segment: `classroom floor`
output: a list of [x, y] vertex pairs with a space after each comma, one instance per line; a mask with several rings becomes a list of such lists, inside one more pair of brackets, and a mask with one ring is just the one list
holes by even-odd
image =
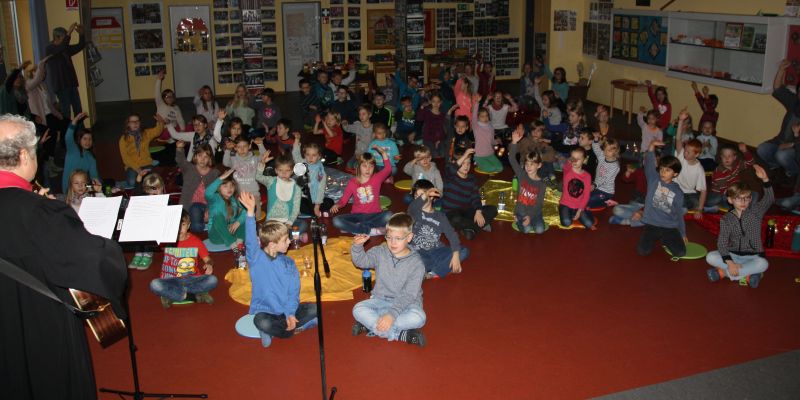
[[[424, 307], [429, 319], [423, 330], [429, 344], [424, 348], [350, 334], [353, 304], [367, 296], [357, 289], [354, 301], [325, 302], [323, 308], [328, 387], [337, 386], [337, 398], [434, 399], [575, 399], [599, 396], [663, 382], [795, 350], [800, 348], [800, 284], [794, 282], [800, 271], [798, 260], [773, 258], [760, 288], [751, 289], [729, 282], [707, 283], [704, 260], [674, 262], [659, 249], [646, 258], [636, 255], [635, 247], [640, 230], [607, 224], [609, 210], [600, 214], [598, 231], [551, 229], [541, 236], [523, 236], [513, 231], [509, 222], [494, 222], [492, 231], [464, 244], [472, 251], [462, 274], [424, 282]], [[215, 399], [246, 399], [265, 398], [308, 399], [320, 396], [320, 368], [316, 328], [289, 340], [274, 340], [271, 348], [263, 349], [259, 341], [238, 336], [233, 325], [248, 309], [228, 297], [229, 284], [221, 279], [233, 264], [231, 254], [214, 254], [215, 272], [221, 283], [213, 292], [215, 305], [197, 304], [163, 309], [158, 298], [149, 292], [148, 283], [159, 275], [160, 255], [148, 271], [130, 271], [130, 307], [137, 345], [142, 389], [151, 392], [205, 393]], [[116, 142], [128, 109], [151, 114], [156, 110], [151, 102], [109, 104], [97, 108], [99, 118], [94, 130], [100, 172], [121, 176]], [[119, 343], [103, 350], [90, 338], [98, 387], [132, 389], [127, 343]], [[713, 250], [715, 236], [688, 222], [688, 238]], [[393, 211], [402, 211], [401, 192], [386, 184], [381, 191], [394, 199]], [[614, 126], [632, 136], [637, 129], [615, 114]], [[277, 98], [283, 110], [291, 110], [291, 94]], [[499, 178], [510, 179], [508, 168]], [[103, 393], [101, 399], [117, 398]]]

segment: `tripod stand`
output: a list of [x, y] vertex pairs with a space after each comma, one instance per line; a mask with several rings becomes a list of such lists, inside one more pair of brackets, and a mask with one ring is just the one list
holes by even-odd
[[166, 393], [146, 393], [140, 390], [140, 387], [136, 354], [137, 348], [134, 341], [133, 331], [131, 321], [129, 305], [125, 301], [126, 314], [125, 325], [127, 329], [129, 349], [133, 378], [134, 388], [133, 392], [114, 389], [100, 388], [98, 392], [105, 393], [111, 393], [116, 394], [124, 400], [124, 396], [131, 396], [135, 400], [141, 400], [148, 397], [165, 399], [166, 398], [208, 398], [207, 394], [188, 394]]
[[330, 278], [330, 271], [320, 233], [320, 229], [315, 217], [311, 220], [310, 228], [314, 253], [314, 287], [316, 303], [318, 323], [318, 333], [322, 390], [322, 400], [333, 400], [337, 390], [335, 386], [331, 388], [330, 397], [328, 397], [326, 377], [323, 324], [321, 294], [321, 282], [319, 270], [319, 254], [321, 254], [324, 270], [326, 277]]

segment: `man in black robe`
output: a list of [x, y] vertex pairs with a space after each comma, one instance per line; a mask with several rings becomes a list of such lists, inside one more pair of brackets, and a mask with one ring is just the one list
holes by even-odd
[[[122, 316], [121, 298], [126, 286], [127, 274], [121, 249], [117, 243], [88, 233], [77, 215], [69, 205], [32, 192], [30, 183], [37, 171], [35, 125], [19, 116], [1, 115], [0, 120], [0, 257], [18, 266], [43, 282], [61, 299], [71, 305], [71, 298], [66, 288], [74, 288], [108, 298], [118, 316]], [[0, 273], [0, 397], [10, 399], [96, 399], [96, 389], [84, 323], [61, 304]]]

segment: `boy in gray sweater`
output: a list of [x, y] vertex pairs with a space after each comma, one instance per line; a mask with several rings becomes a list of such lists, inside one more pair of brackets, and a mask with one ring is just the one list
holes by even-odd
[[421, 285], [424, 278], [425, 268], [419, 254], [408, 246], [413, 238], [412, 227], [414, 223], [410, 215], [403, 213], [397, 213], [392, 216], [386, 226], [386, 243], [365, 251], [363, 246], [369, 239], [369, 235], [356, 235], [351, 246], [352, 261], [357, 268], [364, 269], [375, 268], [377, 276], [377, 282], [370, 299], [359, 302], [353, 307], [353, 315], [356, 321], [352, 329], [353, 336], [365, 332], [370, 336], [377, 336], [391, 341], [398, 340], [424, 347], [426, 338], [419, 329], [426, 323], [426, 315], [422, 307], [422, 292]]
[[661, 157], [656, 167], [654, 149], [665, 144], [659, 140], [655, 140], [650, 143], [648, 150], [644, 156], [644, 169], [647, 182], [647, 191], [643, 216], [644, 230], [637, 247], [638, 255], [649, 255], [659, 239], [673, 257], [683, 257], [686, 253], [686, 244], [687, 240], [683, 215], [683, 193], [675, 179], [681, 171], [681, 163], [676, 157], [667, 155]]
[[[441, 198], [441, 193], [429, 180], [421, 179], [415, 182], [411, 191], [415, 198], [409, 206], [408, 212], [415, 221], [413, 228], [413, 238], [410, 246], [420, 254], [426, 269], [426, 279], [445, 277], [449, 272], [460, 273], [462, 269], [461, 264], [467, 257], [469, 253], [467, 248], [461, 246], [459, 237], [447, 218], [444, 212], [435, 210], [433, 204], [435, 199]], [[450, 246], [443, 243], [440, 239], [443, 233], [447, 239]]]

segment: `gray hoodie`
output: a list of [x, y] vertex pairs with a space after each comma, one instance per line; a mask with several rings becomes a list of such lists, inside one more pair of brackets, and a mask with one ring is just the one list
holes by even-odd
[[401, 258], [395, 257], [385, 244], [376, 246], [365, 252], [363, 245], [352, 244], [351, 249], [352, 261], [357, 268], [364, 269], [374, 268], [376, 272], [376, 286], [371, 296], [383, 299], [392, 303], [389, 313], [395, 318], [407, 310], [409, 306], [416, 306], [422, 309], [422, 292], [421, 285], [424, 279], [425, 268], [421, 258], [417, 252], [413, 250], [406, 256]]

